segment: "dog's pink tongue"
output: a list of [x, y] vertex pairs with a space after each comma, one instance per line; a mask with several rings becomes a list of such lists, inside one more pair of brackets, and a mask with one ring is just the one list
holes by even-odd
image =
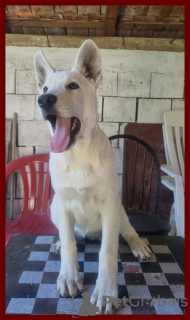
[[63, 118], [59, 116], [57, 116], [56, 120], [56, 124], [55, 131], [54, 135], [50, 141], [50, 150], [55, 153], [60, 153], [64, 151], [68, 146], [70, 141], [70, 132], [71, 122], [71, 118]]

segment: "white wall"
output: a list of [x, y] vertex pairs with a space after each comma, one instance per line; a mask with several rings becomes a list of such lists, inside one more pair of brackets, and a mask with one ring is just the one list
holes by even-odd
[[[98, 107], [100, 126], [108, 136], [123, 132], [125, 125], [132, 122], [143, 123], [163, 123], [163, 116], [164, 112], [175, 108], [184, 108], [184, 53], [178, 52], [142, 51], [101, 49], [103, 72], [103, 79], [97, 91], [98, 99]], [[42, 48], [32, 47], [26, 47], [6, 46], [6, 118], [12, 118], [14, 112], [18, 112], [18, 141], [17, 156], [27, 155], [34, 153], [49, 152], [49, 137], [48, 126], [39, 116], [38, 112], [36, 83], [33, 68], [33, 60], [35, 52]], [[49, 62], [57, 70], [65, 70], [71, 68], [74, 62], [78, 49], [74, 48], [43, 48], [42, 49]], [[15, 200], [16, 211], [19, 211], [20, 200]], [[121, 152], [115, 151], [117, 160], [120, 164], [120, 158]]]

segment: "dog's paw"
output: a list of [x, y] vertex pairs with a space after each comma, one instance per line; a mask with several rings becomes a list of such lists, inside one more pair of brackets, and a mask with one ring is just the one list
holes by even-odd
[[130, 238], [128, 242], [130, 246], [131, 250], [135, 257], [142, 259], [149, 259], [151, 254], [151, 251], [143, 239], [140, 239], [137, 233], [134, 233]]
[[77, 293], [79, 291], [84, 291], [84, 288], [82, 280], [78, 271], [77, 269], [73, 274], [70, 273], [72, 273], [70, 269], [70, 272], [68, 272], [60, 273], [57, 279], [57, 289], [63, 297], [69, 296], [74, 297]]
[[91, 303], [99, 308], [99, 312], [96, 313], [98, 314], [111, 314], [113, 313], [113, 309], [114, 305], [116, 308], [118, 293], [117, 283], [112, 283], [111, 279], [105, 276], [103, 280], [103, 278], [99, 279], [98, 277], [97, 282], [95, 288], [90, 300]]
[[57, 241], [54, 248], [55, 248], [55, 251], [60, 254], [61, 246], [61, 242], [59, 241]]

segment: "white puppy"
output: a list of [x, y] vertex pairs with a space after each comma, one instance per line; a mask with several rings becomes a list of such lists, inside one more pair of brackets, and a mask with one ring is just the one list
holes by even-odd
[[[83, 237], [102, 232], [102, 241], [99, 256], [99, 269], [95, 288], [90, 301], [99, 307], [100, 313], [102, 312], [102, 296], [109, 296], [116, 299], [118, 293], [116, 280], [117, 270], [118, 237], [120, 233], [129, 244], [135, 257], [146, 258], [150, 257], [150, 250], [138, 235], [130, 224], [119, 197], [118, 178], [115, 168], [114, 157], [108, 138], [99, 126], [98, 120], [96, 90], [102, 77], [100, 52], [92, 40], [86, 40], [80, 48], [73, 68], [69, 71], [61, 71], [57, 72], [49, 65], [41, 51], [37, 52], [35, 58], [35, 68], [36, 78], [40, 95], [38, 101], [42, 117], [48, 121], [52, 138], [50, 142], [50, 171], [52, 183], [55, 193], [51, 207], [51, 219], [59, 231], [61, 259], [61, 267], [57, 282], [57, 286], [62, 296], [75, 295], [78, 290], [83, 290], [83, 285], [80, 277], [77, 259], [77, 252], [75, 236], [75, 231]], [[112, 303], [107, 303], [105, 313], [112, 313]]]

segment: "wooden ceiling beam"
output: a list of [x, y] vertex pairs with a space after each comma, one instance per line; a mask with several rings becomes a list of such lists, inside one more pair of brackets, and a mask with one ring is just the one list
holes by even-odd
[[33, 20], [35, 19], [11, 18], [7, 18], [6, 23], [6, 25], [11, 26], [23, 26], [30, 27], [28, 26], [35, 27], [49, 27], [78, 28], [104, 28], [104, 21], [86, 21], [78, 20], [80, 21], [73, 20], [69, 20], [43, 19], [39, 19]]
[[116, 6], [108, 5], [106, 8], [105, 22], [104, 29], [104, 36], [109, 36], [113, 37], [115, 34], [117, 18], [118, 14], [119, 6]]
[[167, 22], [169, 23], [161, 22], [140, 22], [135, 21], [131, 22], [122, 22], [118, 23], [118, 29], [143, 29], [156, 30], [160, 29], [161, 30], [165, 29], [170, 30], [183, 30], [184, 28], [184, 23], [180, 22]]

